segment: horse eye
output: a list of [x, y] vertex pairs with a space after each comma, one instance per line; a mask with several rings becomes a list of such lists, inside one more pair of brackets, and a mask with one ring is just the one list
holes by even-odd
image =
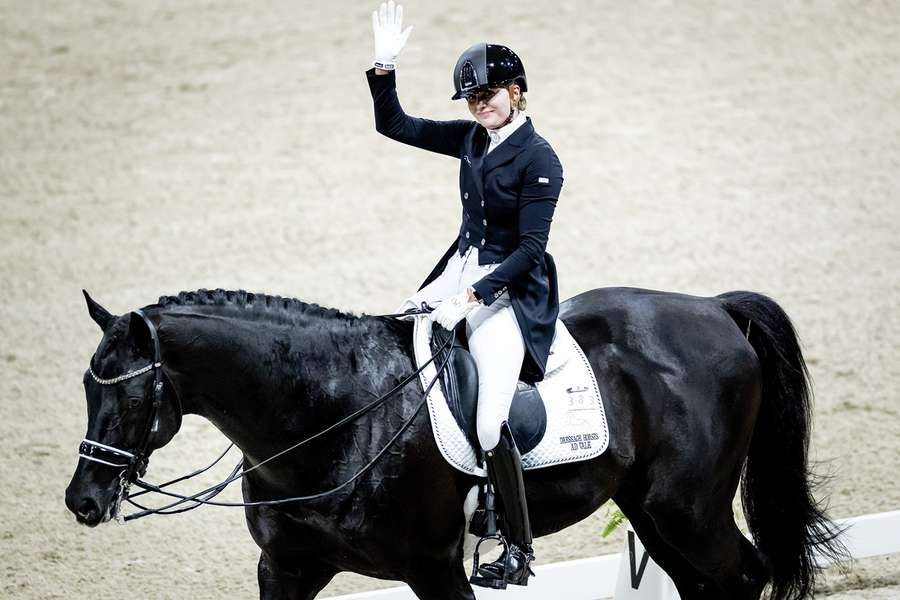
[[131, 396], [128, 399], [128, 405], [131, 410], [137, 407], [143, 402], [143, 397]]

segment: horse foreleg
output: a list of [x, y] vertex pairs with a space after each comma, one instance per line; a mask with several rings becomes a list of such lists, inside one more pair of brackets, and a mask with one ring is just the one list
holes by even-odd
[[412, 574], [408, 577], [406, 582], [419, 600], [477, 600], [470, 585], [462, 561], [454, 561], [450, 563], [442, 562], [431, 562], [424, 564], [417, 564]]
[[270, 559], [265, 552], [261, 552], [258, 567], [258, 578], [260, 594], [260, 600], [312, 600], [329, 583], [336, 573], [333, 568], [310, 561], [306, 561], [295, 569], [288, 569], [280, 566]]

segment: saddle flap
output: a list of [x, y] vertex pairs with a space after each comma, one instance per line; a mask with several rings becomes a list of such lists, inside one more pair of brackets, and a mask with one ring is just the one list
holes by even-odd
[[[431, 350], [438, 367], [446, 361], [448, 366], [439, 373], [440, 381], [448, 407], [454, 418], [473, 448], [478, 449], [480, 445], [477, 434], [478, 373], [475, 361], [461, 339], [465, 337], [465, 329], [459, 326], [451, 333], [438, 324], [434, 324], [432, 330]], [[511, 406], [508, 422], [519, 451], [523, 455], [535, 448], [541, 440], [546, 429], [546, 409], [536, 386], [519, 381]], [[448, 350], [442, 348], [451, 335], [457, 339], [447, 361]]]
[[[461, 347], [456, 331], [450, 332], [435, 322], [432, 329], [431, 351], [437, 368], [446, 362], [446, 367], [439, 372], [440, 383], [449, 409], [460, 428], [464, 431], [471, 442], [470, 429], [474, 426], [477, 410], [478, 376], [476, 364], [468, 351]], [[452, 335], [457, 337], [452, 350], [443, 347]]]

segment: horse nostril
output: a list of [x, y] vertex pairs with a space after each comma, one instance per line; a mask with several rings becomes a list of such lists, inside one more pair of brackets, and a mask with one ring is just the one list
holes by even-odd
[[76, 515], [81, 522], [91, 523], [97, 521], [99, 517], [99, 508], [96, 502], [90, 498], [86, 498], [81, 501], [76, 512]]

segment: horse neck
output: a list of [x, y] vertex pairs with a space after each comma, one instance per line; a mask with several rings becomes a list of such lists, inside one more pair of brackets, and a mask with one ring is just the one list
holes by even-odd
[[[201, 307], [190, 312], [182, 310], [160, 313], [160, 329], [167, 372], [181, 399], [185, 412], [197, 414], [209, 420], [251, 458], [260, 459], [330, 425], [381, 394], [391, 365], [372, 365], [373, 353], [367, 350], [384, 331], [375, 332], [358, 323], [330, 319], [326, 316], [299, 315], [274, 319], [255, 313], [242, 314], [230, 307]], [[379, 340], [379, 353], [391, 362], [391, 355], [402, 364], [405, 356], [399, 341]]]

